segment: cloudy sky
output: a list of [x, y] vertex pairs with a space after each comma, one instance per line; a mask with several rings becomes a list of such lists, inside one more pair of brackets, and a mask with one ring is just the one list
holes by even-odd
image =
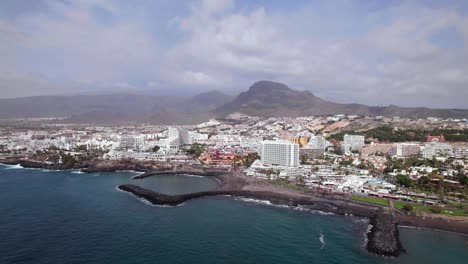
[[169, 91], [186, 93], [217, 89], [231, 93], [244, 90], [257, 80], [270, 80], [282, 82], [295, 89], [308, 90], [321, 97], [338, 102], [355, 102], [373, 105], [390, 104], [416, 106], [468, 108], [468, 0], [455, 1], [329, 0], [321, 1], [245, 0], [202, 0], [184, 1], [162, 0], [115, 1], [93, 0], [60, 1], [44, 0], [1, 0], [0, 8], [0, 97], [13, 97], [33, 95], [129, 91], [150, 91], [154, 93]]

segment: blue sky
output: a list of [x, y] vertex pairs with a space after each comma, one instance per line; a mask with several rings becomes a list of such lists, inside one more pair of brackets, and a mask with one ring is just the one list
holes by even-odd
[[355, 102], [373, 105], [390, 104], [413, 106], [468, 108], [468, 1], [424, 1], [336, 0], [332, 1], [228, 0], [194, 0], [188, 1], [154, 0], [126, 1], [82, 0], [78, 1], [26, 0], [2, 0], [0, 6], [0, 97], [100, 92], [136, 92], [149, 91], [156, 94], [170, 91], [190, 93], [216, 89], [230, 93], [246, 90], [253, 82], [265, 79], [282, 82], [295, 89], [308, 90], [326, 99], [338, 102]]

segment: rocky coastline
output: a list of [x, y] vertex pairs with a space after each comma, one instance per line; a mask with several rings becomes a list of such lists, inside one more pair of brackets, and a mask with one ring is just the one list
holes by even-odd
[[150, 190], [134, 185], [119, 185], [118, 189], [128, 192], [145, 199], [155, 205], [162, 205], [177, 206], [189, 200], [203, 197], [225, 195], [263, 200], [267, 200], [274, 204], [286, 205], [295, 207], [300, 206], [304, 208], [342, 215], [352, 215], [369, 218], [372, 228], [367, 234], [367, 250], [372, 253], [388, 256], [398, 256], [403, 250], [399, 238], [397, 223], [392, 215], [388, 213], [384, 213], [382, 209], [369, 207], [365, 208], [357, 207], [350, 204], [337, 203], [336, 201], [325, 201], [319, 198], [295, 196], [285, 194], [263, 191], [227, 190], [220, 190], [200, 192], [178, 195], [167, 195]]
[[378, 210], [374, 215], [369, 218], [369, 224], [371, 228], [367, 235], [367, 239], [368, 239], [366, 247], [369, 252], [381, 255], [388, 256], [398, 256], [404, 251], [401, 245], [399, 238], [398, 224], [394, 216], [390, 213], [383, 210]]
[[51, 163], [41, 162], [25, 159], [4, 159], [0, 161], [1, 164], [12, 165], [19, 165], [25, 168], [50, 169], [48, 170], [61, 170], [73, 169], [77, 168], [75, 167], [66, 166], [62, 164], [57, 164]]
[[162, 205], [177, 206], [189, 200], [210, 196], [220, 196], [224, 195], [231, 196], [257, 199], [258, 200], [267, 200], [274, 204], [278, 204], [290, 206], [301, 206], [313, 210], [317, 210], [342, 215], [352, 215], [366, 217], [373, 215], [377, 208], [368, 208], [346, 207], [333, 202], [334, 201], [326, 201], [320, 198], [306, 197], [292, 196], [285, 194], [263, 191], [230, 190], [219, 190], [199, 192], [177, 195], [167, 195], [143, 188], [139, 186], [127, 184], [118, 186], [118, 189], [128, 192], [145, 199], [155, 205]]
[[209, 196], [227, 195], [262, 200], [267, 200], [274, 204], [293, 206], [299, 206], [310, 209], [342, 215], [351, 215], [369, 218], [372, 227], [368, 235], [367, 251], [374, 253], [389, 256], [398, 256], [403, 250], [399, 241], [398, 225], [432, 229], [455, 232], [468, 235], [468, 223], [434, 218], [423, 218], [415, 216], [397, 214], [392, 216], [382, 211], [383, 207], [376, 205], [361, 202], [353, 201], [348, 198], [332, 193], [305, 192], [272, 185], [260, 180], [250, 178], [221, 169], [207, 168], [197, 165], [145, 162], [114, 161], [96, 160], [79, 163], [72, 167], [65, 167], [58, 164], [50, 164], [23, 159], [15, 159], [13, 160], [0, 160], [0, 163], [11, 165], [19, 164], [24, 167], [56, 170], [73, 169], [80, 169], [84, 172], [111, 172], [127, 170], [139, 171], [143, 173], [134, 177], [136, 180], [154, 176], [172, 174], [184, 174], [214, 177], [221, 184], [217, 190], [172, 196], [159, 193], [134, 185], [121, 185], [117, 188], [145, 199], [156, 205], [163, 205], [176, 206], [189, 200]]

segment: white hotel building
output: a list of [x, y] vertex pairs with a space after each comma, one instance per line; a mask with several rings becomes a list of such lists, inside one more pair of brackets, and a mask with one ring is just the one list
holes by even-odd
[[350, 152], [355, 150], [359, 150], [364, 146], [365, 142], [365, 137], [360, 135], [350, 135], [346, 134], [345, 136], [344, 134], [344, 138], [342, 146], [341, 146], [343, 151], [345, 154], [349, 154]]
[[288, 141], [280, 140], [282, 141], [263, 141], [261, 145], [261, 161], [263, 165], [279, 166], [288, 167], [295, 167], [299, 166], [299, 145]]

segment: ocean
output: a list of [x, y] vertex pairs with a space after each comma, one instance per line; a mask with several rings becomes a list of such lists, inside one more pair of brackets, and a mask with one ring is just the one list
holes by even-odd
[[387, 258], [367, 253], [364, 247], [367, 219], [341, 216], [271, 205], [265, 201], [227, 197], [209, 197], [193, 200], [176, 207], [163, 207], [153, 206], [131, 194], [115, 189], [118, 185], [130, 183], [167, 194], [177, 194], [214, 189], [218, 184], [215, 180], [207, 177], [176, 175], [166, 175], [133, 181], [134, 172], [94, 173], [87, 174], [76, 171], [52, 171], [0, 165], [0, 263], [173, 263], [365, 263], [466, 263], [468, 259], [468, 237], [451, 233], [405, 228], [400, 229], [402, 243], [407, 252], [398, 258]]

